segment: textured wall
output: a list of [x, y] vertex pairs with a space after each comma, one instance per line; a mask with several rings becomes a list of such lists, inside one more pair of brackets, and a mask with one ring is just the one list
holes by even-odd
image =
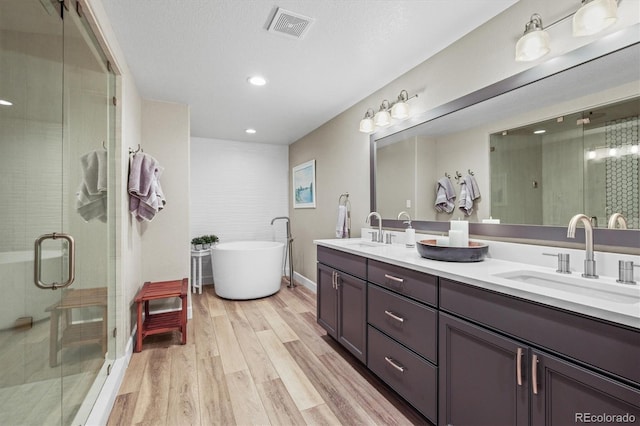
[[[240, 240], [274, 240], [284, 241], [286, 233], [285, 222], [279, 221], [271, 226], [271, 220], [275, 217], [288, 215], [289, 198], [288, 193], [288, 146], [237, 142], [200, 138], [191, 138], [191, 202], [189, 207], [191, 220], [190, 233], [191, 237], [207, 234], [216, 234], [221, 242]], [[210, 259], [203, 258], [203, 274], [205, 283], [212, 283]]]

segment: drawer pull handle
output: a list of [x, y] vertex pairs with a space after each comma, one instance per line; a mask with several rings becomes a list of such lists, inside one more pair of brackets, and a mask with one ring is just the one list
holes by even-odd
[[400, 278], [387, 274], [385, 274], [385, 278], [386, 278], [389, 280], [394, 281], [398, 283], [403, 283], [404, 281], [404, 279]]
[[405, 367], [396, 363], [396, 361], [389, 357], [385, 356], [385, 358], [386, 362], [390, 364], [392, 366], [397, 370], [403, 373], [404, 373], [405, 369]]
[[532, 389], [534, 394], [537, 395], [538, 393], [537, 373], [537, 369], [538, 359], [537, 355], [533, 355], [532, 358], [532, 370], [531, 368], [532, 374]]
[[523, 352], [522, 348], [518, 347], [517, 350], [517, 361], [516, 359], [517, 365], [516, 363], [517, 369], [517, 382], [518, 386], [522, 386], [522, 360]]
[[404, 318], [398, 316], [392, 312], [387, 310], [384, 311], [386, 315], [401, 323], [405, 322], [404, 321]]

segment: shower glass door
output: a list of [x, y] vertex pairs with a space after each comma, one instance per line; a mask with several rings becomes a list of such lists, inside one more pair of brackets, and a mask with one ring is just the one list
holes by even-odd
[[99, 48], [73, 2], [68, 2], [71, 10], [64, 10], [60, 3], [50, 0], [1, 0], [0, 5], [0, 100], [0, 191], [0, 410], [0, 424], [23, 425], [83, 424], [104, 381], [116, 347], [112, 338], [114, 279], [113, 239], [115, 234], [113, 203], [113, 107], [111, 103], [115, 81]]

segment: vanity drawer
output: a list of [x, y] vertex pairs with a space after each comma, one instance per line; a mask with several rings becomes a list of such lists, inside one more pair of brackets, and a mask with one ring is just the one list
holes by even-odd
[[368, 294], [368, 313], [369, 323], [414, 351], [433, 362], [437, 364], [437, 312], [426, 306], [369, 283]]
[[372, 371], [431, 421], [437, 424], [437, 368], [371, 326], [368, 326], [368, 368]]
[[341, 271], [345, 272], [360, 278], [366, 279], [367, 267], [366, 258], [321, 246], [317, 246], [317, 261], [330, 266]]
[[438, 298], [437, 277], [432, 275], [377, 261], [370, 259], [368, 267], [368, 280], [374, 283], [411, 298], [436, 306]]

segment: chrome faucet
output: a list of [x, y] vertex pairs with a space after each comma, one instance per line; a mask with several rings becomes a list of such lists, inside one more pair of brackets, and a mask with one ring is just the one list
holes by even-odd
[[405, 211], [400, 211], [402, 212], [398, 213], [397, 220], [401, 220], [401, 217], [405, 216], [407, 219], [408, 220], [403, 223], [408, 223], [410, 227], [411, 223], [411, 218], [409, 214]]
[[621, 225], [620, 226], [620, 229], [627, 229], [627, 222], [624, 216], [620, 213], [613, 213], [609, 219], [608, 226], [609, 229], [615, 229], [617, 224]]
[[382, 221], [381, 217], [379, 213], [374, 211], [374, 212], [369, 213], [369, 214], [366, 219], [366, 223], [368, 224], [370, 223], [370, 219], [373, 215], [377, 218], [378, 222], [378, 229], [377, 242], [383, 243], [384, 239], [383, 238]]
[[583, 214], [577, 214], [571, 218], [568, 226], [567, 235], [568, 238], [575, 238], [575, 233], [576, 227], [579, 221], [583, 223], [585, 230], [585, 249], [584, 272], [582, 276], [586, 278], [598, 278], [596, 271], [596, 263], [594, 259], [593, 246], [593, 229], [590, 218]]

